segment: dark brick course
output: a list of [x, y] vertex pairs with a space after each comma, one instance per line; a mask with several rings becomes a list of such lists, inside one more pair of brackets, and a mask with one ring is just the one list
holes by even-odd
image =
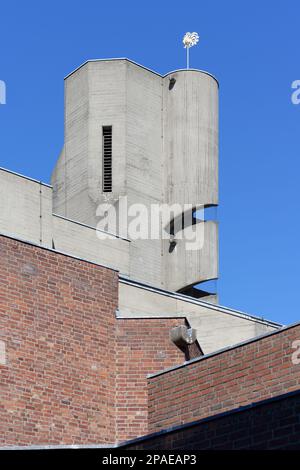
[[201, 420], [195, 423], [187, 425], [173, 431], [158, 433], [136, 442], [125, 445], [123, 448], [129, 450], [205, 450], [300, 450], [300, 391], [264, 401], [243, 409], [230, 411], [223, 414]]

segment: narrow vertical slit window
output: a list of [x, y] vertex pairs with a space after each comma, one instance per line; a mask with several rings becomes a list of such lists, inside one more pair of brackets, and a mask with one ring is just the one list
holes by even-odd
[[112, 192], [112, 126], [103, 126], [102, 129], [103, 153], [103, 192]]

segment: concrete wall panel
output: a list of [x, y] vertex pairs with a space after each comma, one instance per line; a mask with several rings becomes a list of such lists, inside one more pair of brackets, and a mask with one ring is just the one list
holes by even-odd
[[53, 218], [53, 225], [54, 233], [53, 237], [55, 249], [65, 252], [92, 262], [107, 266], [118, 270], [125, 275], [129, 275], [129, 248], [130, 242], [119, 238], [109, 238], [100, 240], [97, 236], [96, 230], [90, 227], [87, 227], [77, 223], [54, 215]]
[[280, 326], [271, 322], [263, 321], [245, 314], [213, 304], [211, 304], [176, 294], [169, 293], [121, 281], [119, 285], [119, 313], [120, 317], [154, 317], [171, 316], [186, 317], [192, 327], [197, 330], [197, 339], [202, 349], [205, 354], [227, 347], [257, 336], [266, 332], [275, 330]]
[[1, 169], [0, 172], [0, 229], [1, 233], [31, 241], [34, 243], [50, 247], [52, 243], [52, 188], [37, 181], [32, 180], [8, 171]]

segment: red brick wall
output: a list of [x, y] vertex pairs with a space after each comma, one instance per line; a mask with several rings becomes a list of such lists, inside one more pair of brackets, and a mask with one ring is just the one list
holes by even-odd
[[203, 359], [172, 371], [149, 379], [149, 431], [152, 432], [172, 426], [190, 422], [244, 405], [292, 391], [300, 389], [300, 365], [292, 365], [292, 353], [296, 351], [291, 347], [294, 340], [300, 339], [300, 326], [295, 326], [272, 335]]
[[280, 450], [299, 450], [300, 446], [300, 393], [296, 392], [261, 402], [256, 405], [233, 411], [196, 422], [166, 433], [157, 433], [137, 442], [123, 446], [122, 449], [131, 450], [207, 450]]
[[[159, 371], [172, 366], [183, 363], [186, 355], [170, 341], [170, 328], [186, 323], [183, 318], [170, 319], [163, 318], [161, 319], [149, 319], [139, 320], [135, 319], [117, 320], [117, 386], [116, 391], [117, 413], [117, 442], [147, 434], [148, 430], [148, 403], [147, 374]], [[193, 345], [193, 353], [199, 356], [201, 351]]]
[[115, 380], [115, 346], [114, 327], [118, 296], [118, 275], [114, 271], [7, 238], [0, 236], [0, 255], [1, 259], [0, 280], [0, 339], [6, 343], [7, 365], [0, 365], [0, 445], [17, 444], [21, 445], [38, 444], [78, 444], [114, 442], [115, 432], [114, 398]]
[[[184, 319], [153, 319], [117, 320], [115, 314], [118, 304], [118, 275], [115, 271], [0, 235], [0, 340], [6, 345], [6, 363], [1, 365], [1, 349], [0, 347], [0, 445], [115, 443], [116, 439], [125, 440], [147, 432], [147, 374], [184, 362], [184, 354], [169, 340], [170, 328], [183, 323]], [[194, 346], [190, 354], [196, 354], [200, 351]]]

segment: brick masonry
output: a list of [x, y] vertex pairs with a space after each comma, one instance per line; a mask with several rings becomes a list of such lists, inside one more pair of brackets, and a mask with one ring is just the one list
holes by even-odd
[[[300, 386], [300, 364], [292, 364], [293, 342], [300, 340], [300, 325], [295, 325], [278, 332], [196, 360], [170, 371], [147, 378], [148, 374], [181, 364], [187, 359], [202, 355], [197, 345], [183, 352], [170, 341], [171, 327], [186, 323], [184, 318], [120, 319], [115, 314], [118, 304], [118, 273], [110, 269], [0, 235], [0, 381], [0, 445], [113, 444], [163, 429], [199, 420], [298, 390]], [[208, 430], [197, 429], [207, 447], [195, 440], [196, 432], [183, 431], [177, 438], [157, 445], [169, 445], [170, 450], [191, 444], [200, 448], [215, 448], [226, 445], [237, 448], [259, 444], [256, 438], [259, 426], [253, 427], [253, 434], [249, 437], [248, 429], [252, 421], [247, 419], [222, 417], [225, 424], [205, 424]], [[264, 446], [286, 445], [280, 443], [289, 436], [294, 439], [295, 429], [299, 433], [299, 403], [295, 397], [285, 404], [270, 404], [270, 410], [261, 420], [270, 419], [274, 427], [266, 430], [269, 436], [264, 442]], [[271, 420], [273, 415], [278, 417], [279, 425]], [[290, 418], [290, 428], [285, 420], [284, 413]]]
[[[150, 319], [138, 320], [134, 319], [118, 320], [117, 325], [117, 343], [116, 404], [118, 410], [117, 417], [117, 441], [121, 442], [136, 436], [140, 436], [148, 432], [148, 403], [147, 374], [180, 364], [185, 360], [185, 354], [170, 341], [170, 328], [186, 323], [184, 319], [163, 319]], [[192, 346], [186, 353], [192, 357], [200, 354], [198, 347]]]
[[235, 410], [179, 428], [170, 432], [160, 433], [148, 437], [137, 442], [128, 444], [123, 448], [127, 450], [147, 450], [151, 449], [160, 450], [179, 450], [263, 450], [300, 450], [300, 393], [290, 394], [267, 400], [241, 410]]
[[71, 443], [113, 442], [115, 430], [114, 395], [115, 385], [114, 362], [115, 358], [114, 313], [117, 307], [118, 275], [114, 271], [7, 238], [0, 237], [1, 274], [0, 304], [1, 338], [6, 344], [6, 365], [0, 366], [1, 380], [1, 398], [0, 439], [1, 445], [18, 444], [17, 445]]
[[182, 323], [185, 319], [117, 320], [115, 313], [118, 306], [118, 273], [113, 270], [6, 237], [0, 235], [0, 255], [1, 259], [0, 282], [0, 445], [107, 444], [147, 433], [147, 374], [184, 362], [185, 354], [170, 341], [169, 329]]
[[213, 354], [174, 370], [150, 378], [148, 382], [149, 388], [149, 431], [153, 432], [173, 426], [187, 423], [238, 407], [300, 389], [300, 364], [293, 364], [292, 355], [296, 351], [293, 347], [293, 342], [300, 339], [300, 325], [295, 325], [276, 333], [221, 352]]

